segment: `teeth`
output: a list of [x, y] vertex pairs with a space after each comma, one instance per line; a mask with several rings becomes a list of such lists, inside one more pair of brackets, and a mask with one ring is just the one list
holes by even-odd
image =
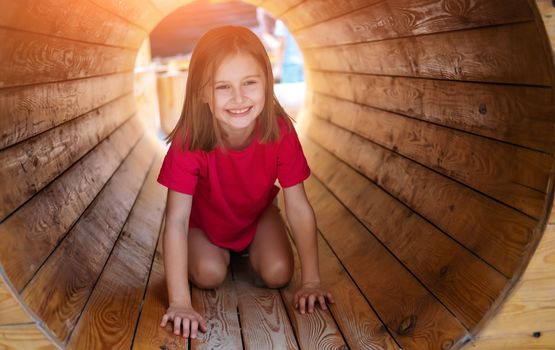
[[237, 110], [230, 109], [229, 112], [231, 113], [238, 114], [243, 113], [249, 110], [250, 107], [246, 108], [238, 110], [236, 109]]

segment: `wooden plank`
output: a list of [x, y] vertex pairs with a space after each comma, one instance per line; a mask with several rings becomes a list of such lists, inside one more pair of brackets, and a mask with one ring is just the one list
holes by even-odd
[[298, 349], [298, 347], [288, 315], [280, 295], [279, 290], [260, 287], [255, 285], [256, 274], [250, 267], [248, 256], [238, 256], [232, 259], [232, 269], [234, 276], [234, 286], [236, 291], [239, 313], [241, 321], [241, 329], [245, 349]]
[[[168, 303], [163, 261], [162, 239], [159, 238], [149, 278], [146, 295], [144, 299], [142, 308], [136, 330], [132, 350], [139, 350], [164, 349], [168, 350], [189, 349], [188, 339], [173, 334], [173, 325], [170, 321], [165, 328], [160, 327], [161, 319], [168, 307]], [[165, 226], [165, 215], [160, 232], [160, 236], [163, 234]]]
[[500, 338], [514, 336], [526, 337], [535, 332], [548, 332], [555, 331], [555, 301], [553, 291], [555, 283], [555, 253], [555, 224], [549, 224], [544, 233], [539, 245], [526, 269], [511, 294], [493, 318], [479, 334], [479, 338]]
[[375, 3], [384, 0], [357, 0], [345, 1], [323, 0], [312, 0], [306, 1], [283, 14], [282, 19], [292, 33], [300, 29], [306, 27], [328, 20], [332, 18], [338, 17], [363, 7], [370, 6]]
[[[491, 140], [409, 118], [377, 110], [366, 109], [358, 114], [366, 116], [357, 118], [364, 124], [357, 126], [358, 130], [364, 130], [364, 136], [394, 151], [493, 197], [505, 203], [537, 217], [542, 215], [546, 196], [544, 192], [547, 189], [550, 169], [554, 156]], [[333, 107], [333, 111], [345, 111], [340, 108], [346, 105], [352, 109], [357, 107], [344, 101], [337, 101], [338, 107]]]
[[364, 73], [382, 75], [410, 76], [414, 77], [519, 84], [541, 85], [548, 86], [552, 84], [549, 68], [551, 57], [544, 55], [543, 44], [534, 21], [516, 24], [444, 33], [359, 44], [310, 49], [304, 50], [305, 67], [322, 70]]
[[85, 43], [38, 34], [17, 31], [0, 28], [0, 40], [3, 44], [0, 53], [0, 59], [3, 63], [0, 67], [0, 88], [31, 84], [46, 83], [87, 77], [95, 75], [100, 75], [133, 70], [136, 50], [125, 49]]
[[15, 288], [20, 291], [42, 264], [65, 234], [94, 199], [145, 131], [136, 117], [131, 119], [102, 142], [81, 160], [77, 162], [60, 177], [35, 196], [27, 203], [0, 225], [0, 236], [3, 243], [0, 247], [0, 261]]
[[237, 310], [237, 295], [231, 279], [231, 273], [229, 270], [226, 279], [222, 285], [216, 289], [210, 290], [202, 290], [192, 286], [192, 301], [194, 309], [198, 312], [205, 318], [208, 329], [206, 333], [198, 332], [197, 338], [191, 340], [191, 350], [228, 349], [243, 349], [241, 333], [241, 327]]
[[312, 161], [312, 171], [362, 222], [424, 285], [469, 329], [475, 326], [491, 308], [494, 302], [501, 294], [507, 285], [507, 279], [415, 213], [343, 163], [336, 160], [332, 155], [307, 139], [304, 145], [306, 154]]
[[275, 17], [280, 17], [283, 13], [288, 11], [291, 8], [306, 0], [282, 0], [280, 1], [266, 1], [262, 4], [264, 9]]
[[8, 349], [27, 350], [34, 350], [38, 349], [43, 350], [55, 350], [60, 349], [40, 331], [34, 323], [26, 324], [0, 327], [0, 348], [8, 350]]
[[89, 2], [84, 1], [74, 2], [69, 7], [67, 1], [61, 0], [51, 0], [38, 2], [31, 0], [23, 0], [19, 1], [8, 1], [3, 4], [3, 10], [0, 14], [0, 26], [51, 35], [59, 37], [94, 43], [131, 48], [138, 48], [148, 33], [103, 9]]
[[16, 324], [29, 323], [33, 322], [32, 318], [29, 316], [15, 296], [10, 290], [7, 284], [2, 280], [7, 277], [3, 275], [0, 280], [0, 326], [12, 324]]
[[500, 338], [489, 338], [479, 339], [468, 344], [464, 349], [467, 350], [520, 350], [524, 349], [529, 350], [555, 350], [555, 331], [550, 331], [546, 332], [541, 332], [537, 338], [534, 334], [504, 336]]
[[7, 149], [0, 153], [0, 163], [2, 167], [0, 171], [0, 178], [12, 180], [8, 182], [3, 182], [0, 186], [0, 216], [2, 220], [15, 209], [38, 192], [104, 139], [133, 114], [135, 106], [135, 102], [132, 94], [128, 94], [82, 116]]
[[144, 29], [148, 34], [155, 27], [162, 18], [162, 14], [158, 10], [149, 0], [135, 0], [131, 1], [109, 0], [89, 0], [92, 2], [112, 13], [124, 18], [128, 21]]
[[163, 155], [160, 151], [150, 169], [144, 184], [124, 226], [116, 242], [113, 250], [86, 306], [68, 342], [67, 349], [101, 349], [130, 348], [151, 265], [160, 229], [166, 201], [166, 192], [163, 187], [158, 185], [156, 181], [163, 159]]
[[503, 0], [481, 1], [465, 0], [459, 1], [439, 2], [435, 0], [391, 0], [377, 2], [359, 10], [348, 13], [344, 16], [333, 19], [299, 30], [294, 33], [296, 39], [300, 46], [304, 48], [328, 45], [334, 45], [387, 39], [474, 28], [493, 25], [522, 22], [534, 20], [533, 15], [526, 1], [516, 0]]
[[11, 88], [0, 90], [0, 149], [8, 147], [73, 119], [105, 104], [117, 97], [133, 92], [133, 74], [129, 72], [57, 83]]
[[551, 153], [555, 152], [555, 140], [552, 136], [555, 132], [555, 101], [550, 88], [512, 86], [422, 79], [313, 71], [308, 71], [309, 85], [313, 91], [387, 111], [397, 113], [479, 135]]
[[137, 196], [146, 175], [146, 171], [154, 155], [154, 149], [150, 137], [143, 137], [86, 211], [60, 244], [21, 293], [22, 298], [62, 343], [66, 342], [96, 282], [120, 231]]
[[459, 321], [398, 262], [380, 243], [323, 185], [323, 184], [313, 176], [305, 182], [309, 199], [314, 207], [318, 226], [323, 236], [355, 282], [402, 348], [411, 349], [429, 349], [448, 348], [466, 336], [466, 331]]
[[[318, 231], [318, 244], [319, 266], [322, 284], [328, 287], [335, 299], [335, 304], [326, 304], [344, 337], [349, 349], [400, 349], [394, 340], [388, 332], [386, 327], [378, 317], [345, 269], [340, 261], [326, 241], [322, 238], [322, 234]], [[282, 217], [286, 221], [285, 210], [283, 200], [279, 201]], [[313, 205], [321, 203], [311, 201], [317, 214], [325, 209]], [[316, 190], [312, 189], [309, 194], [311, 198]]]
[[[520, 267], [532, 240], [533, 233], [538, 227], [537, 221], [462, 185], [417, 163], [421, 162], [441, 172], [446, 173], [428, 163], [431, 158], [437, 157], [452, 168], [457, 164], [459, 171], [463, 169], [470, 172], [471, 168], [459, 162], [460, 156], [448, 156], [463, 152], [474, 153], [472, 160], [481, 159], [480, 164], [491, 164], [497, 162], [491, 160], [488, 154], [481, 154], [482, 141], [475, 144], [457, 143], [457, 137], [437, 137], [433, 131], [428, 134], [422, 128], [442, 129], [435, 126], [333, 98], [315, 94], [313, 98], [313, 116], [308, 133], [312, 138], [339, 158], [361, 171], [367, 177], [439, 227], [459, 242], [494, 266], [509, 278]], [[437, 132], [451, 134], [456, 132], [449, 129]], [[442, 139], [450, 140], [444, 143], [439, 143]], [[333, 125], [337, 125], [347, 130], [340, 129]]]
[[339, 328], [329, 310], [323, 311], [319, 307], [315, 307], [314, 312], [310, 313], [301, 314], [294, 306], [293, 300], [294, 294], [299, 289], [301, 282], [301, 277], [300, 262], [296, 248], [290, 235], [289, 238], [293, 251], [294, 259], [294, 274], [289, 284], [284, 288], [280, 289], [281, 294], [295, 332], [296, 338], [301, 349], [347, 349], [345, 340], [340, 332]]
[[[187, 5], [194, 1], [195, 0], [150, 0], [150, 1], [155, 8], [162, 14], [162, 17], [168, 16], [168, 15], [179, 7]], [[160, 19], [163, 20], [163, 18]]]

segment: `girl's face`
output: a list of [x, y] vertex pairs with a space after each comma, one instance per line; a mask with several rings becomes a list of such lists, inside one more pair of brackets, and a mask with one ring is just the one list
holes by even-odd
[[214, 101], [210, 105], [211, 111], [222, 127], [226, 131], [239, 131], [243, 130], [247, 132], [251, 131], [254, 126], [254, 122], [263, 109], [265, 101], [265, 84], [263, 72], [259, 65], [253, 57], [247, 54], [239, 53], [225, 58], [215, 72], [213, 89], [214, 95]]

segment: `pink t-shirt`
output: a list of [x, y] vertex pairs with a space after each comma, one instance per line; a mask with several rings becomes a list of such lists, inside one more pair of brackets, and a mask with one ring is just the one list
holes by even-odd
[[277, 118], [281, 134], [277, 142], [262, 144], [255, 137], [248, 147], [242, 150], [227, 149], [227, 154], [218, 147], [208, 152], [202, 151], [184, 152], [177, 147], [177, 142], [172, 142], [164, 159], [157, 181], [170, 189], [193, 196], [189, 227], [201, 228], [213, 244], [236, 251], [241, 251], [249, 245], [254, 237], [258, 219], [266, 207], [271, 204], [280, 189], [274, 185], [277, 178], [282, 188], [286, 188], [297, 184], [309, 177], [310, 171], [294, 127], [288, 132], [286, 122], [281, 118]]

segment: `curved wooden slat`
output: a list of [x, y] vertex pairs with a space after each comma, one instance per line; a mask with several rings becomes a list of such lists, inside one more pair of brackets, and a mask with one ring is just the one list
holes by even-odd
[[0, 149], [10, 146], [76, 118], [101, 106], [116, 98], [129, 93], [133, 91], [133, 77], [131, 73], [120, 73], [111, 75], [47, 84], [5, 89], [0, 91]]
[[[21, 293], [22, 298], [62, 343], [66, 343], [86, 302], [89, 297], [110, 252], [124, 224], [146, 175], [146, 170], [151, 163], [154, 150], [150, 138], [144, 136], [108, 182], [92, 204], [88, 207], [79, 220]], [[137, 175], [131, 178], [128, 175], [129, 171]]]
[[56, 36], [88, 42], [118, 46], [122, 45], [135, 49], [139, 47], [146, 36], [146, 32], [88, 1], [79, 1], [71, 4], [71, 16], [68, 16], [69, 9], [67, 1], [61, 0], [50, 0], [37, 2], [30, 0], [22, 0], [20, 1], [7, 1], [3, 3], [3, 10], [0, 14], [0, 26]]
[[43, 188], [61, 173], [68, 168], [132, 116], [134, 109], [134, 102], [132, 94], [128, 94], [80, 117], [5, 150], [0, 153], [0, 162], [4, 165], [0, 170], [0, 177], [13, 179], [10, 183], [4, 182], [0, 185], [1, 200], [0, 209], [0, 218], [3, 219], [15, 209]]

